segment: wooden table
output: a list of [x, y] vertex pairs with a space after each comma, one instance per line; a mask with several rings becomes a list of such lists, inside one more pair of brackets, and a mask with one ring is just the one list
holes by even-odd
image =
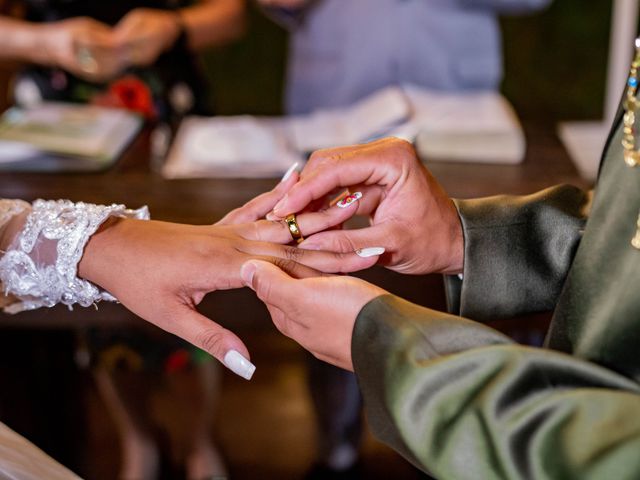
[[[148, 135], [143, 134], [132, 146], [122, 160], [112, 170], [95, 174], [52, 174], [18, 173], [0, 175], [0, 197], [30, 200], [38, 198], [52, 199], [65, 198], [96, 203], [122, 203], [130, 207], [149, 206], [153, 218], [177, 222], [200, 224], [213, 223], [227, 212], [255, 196], [273, 187], [278, 179], [249, 180], [245, 179], [218, 179], [166, 180], [150, 169], [148, 158]], [[502, 193], [519, 194], [530, 193], [557, 183], [570, 183], [585, 186], [555, 135], [550, 129], [537, 125], [528, 125], [526, 129], [529, 146], [525, 162], [517, 166], [430, 162], [428, 166], [452, 197], [476, 197]], [[69, 313], [66, 308], [42, 309], [13, 316], [0, 315], [0, 324], [5, 326], [54, 327], [70, 327], [81, 323], [128, 322], [133, 317], [120, 306], [104, 303], [96, 312], [78, 308]], [[202, 306], [204, 312], [234, 329], [252, 328], [268, 323], [265, 310], [249, 291], [217, 292], [208, 296]], [[413, 277], [397, 275], [383, 269], [375, 268], [362, 275], [413, 301], [436, 308], [445, 308], [439, 276]]]
[[[97, 450], [95, 436], [88, 436], [89, 411], [104, 417], [104, 409], [84, 399], [88, 391], [87, 378], [76, 372], [72, 355], [75, 339], [72, 329], [89, 325], [121, 327], [142, 322], [119, 305], [105, 302], [97, 310], [77, 308], [72, 312], [61, 306], [13, 315], [0, 314], [0, 325], [5, 329], [0, 336], [0, 383], [5, 386], [0, 401], [0, 418], [64, 464], [91, 478], [99, 459], [106, 454], [116, 463], [117, 452]], [[202, 224], [211, 223], [252, 197], [271, 188], [278, 180], [166, 180], [148, 167], [148, 138], [143, 135], [112, 170], [98, 174], [0, 174], [0, 196], [5, 198], [46, 199], [66, 198], [99, 203], [118, 202], [133, 207], [147, 204], [155, 219]], [[563, 148], [550, 129], [532, 125], [526, 128], [530, 146], [525, 163], [517, 166], [434, 163], [428, 165], [452, 196], [471, 197], [503, 193], [522, 194], [536, 191], [552, 184], [567, 182], [584, 186]], [[263, 372], [276, 372], [278, 365], [269, 370], [272, 355], [263, 343], [265, 338], [280, 339], [275, 333], [265, 308], [249, 290], [210, 293], [201, 306], [201, 311], [239, 334], [255, 357]], [[438, 309], [445, 309], [442, 281], [438, 275], [412, 277], [399, 275], [382, 268], [375, 268], [362, 273], [363, 277], [409, 300]], [[549, 315], [542, 314], [495, 326], [526, 341], [544, 331]], [[252, 388], [260, 388], [260, 382], [241, 383], [231, 375], [227, 375], [226, 391], [254, 400]], [[269, 417], [263, 406], [248, 402], [256, 412], [255, 421]], [[226, 412], [230, 418], [246, 417], [232, 408]], [[107, 438], [117, 439], [115, 432], [107, 430]], [[255, 469], [236, 458], [242, 468]], [[399, 460], [395, 464], [400, 472], [405, 463]], [[267, 375], [261, 381], [269, 383], [274, 378]], [[101, 426], [114, 430], [104, 419]], [[234, 430], [244, 424], [233, 422]], [[110, 471], [115, 476], [115, 466]]]

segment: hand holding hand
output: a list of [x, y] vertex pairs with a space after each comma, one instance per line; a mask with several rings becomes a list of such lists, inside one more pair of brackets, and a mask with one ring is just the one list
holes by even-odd
[[168, 11], [156, 9], [140, 8], [131, 11], [121, 19], [119, 23], [114, 27], [114, 39], [126, 53], [129, 64], [139, 66], [147, 66], [154, 63], [160, 55], [174, 44], [181, 30], [181, 21], [178, 13], [174, 11]]
[[434, 178], [418, 159], [410, 143], [394, 138], [389, 138], [363, 145], [316, 151], [311, 157], [298, 182], [276, 206], [270, 218], [284, 218], [288, 213], [300, 211], [339, 188], [361, 191], [364, 195], [358, 206], [358, 214], [370, 215], [371, 226], [363, 229], [326, 231], [309, 237], [301, 244], [300, 248], [344, 252], [350, 252], [369, 247], [383, 247], [386, 251], [380, 262], [393, 270], [404, 273], [421, 274], [432, 272], [457, 273], [462, 271], [464, 251], [462, 227], [454, 204]]
[[351, 351], [351, 343], [355, 321], [360, 310], [371, 300], [388, 292], [376, 286], [356, 278], [344, 276], [329, 276], [299, 279], [295, 279], [273, 264], [262, 261], [249, 261], [242, 266], [241, 274], [244, 283], [255, 291], [260, 299], [266, 304], [275, 325], [283, 334], [293, 339], [319, 359], [348, 370], [353, 370]]
[[[250, 378], [255, 367], [250, 363], [248, 350], [237, 336], [197, 312], [196, 307], [208, 292], [222, 289], [241, 288], [243, 284], [240, 274], [241, 265], [251, 259], [263, 259], [277, 264], [295, 277], [317, 275], [319, 271], [353, 271], [369, 267], [377, 261], [377, 257], [362, 258], [353, 252], [346, 254], [306, 251], [285, 244], [292, 242], [288, 227], [281, 222], [264, 221], [230, 224], [233, 220], [246, 221], [272, 208], [275, 203], [298, 177], [294, 176], [276, 188], [228, 215], [225, 221], [213, 226], [196, 226], [127, 219], [113, 219], [90, 239], [79, 267], [79, 275], [102, 287], [117, 298], [123, 305], [141, 317], [205, 350], [243, 377]], [[357, 204], [350, 209], [334, 208], [324, 212], [301, 214], [298, 218], [300, 226], [311, 233], [344, 221], [355, 212]]]
[[120, 73], [126, 66], [124, 57], [119, 46], [113, 37], [111, 28], [107, 25], [87, 17], [77, 17], [69, 19], [42, 25], [38, 27], [39, 43], [42, 47], [43, 58], [42, 63], [55, 65], [79, 77], [92, 81], [106, 81]]

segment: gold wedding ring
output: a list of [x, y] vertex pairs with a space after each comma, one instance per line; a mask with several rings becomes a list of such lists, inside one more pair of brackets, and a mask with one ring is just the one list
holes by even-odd
[[285, 223], [291, 235], [292, 239], [298, 243], [302, 242], [304, 239], [297, 223], [296, 216], [295, 214], [289, 214], [284, 220]]

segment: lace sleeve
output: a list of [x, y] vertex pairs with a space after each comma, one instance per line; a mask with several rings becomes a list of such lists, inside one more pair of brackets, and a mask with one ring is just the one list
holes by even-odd
[[[76, 203], [66, 200], [51, 201], [37, 200], [32, 206], [24, 225], [0, 260], [0, 282], [5, 294], [17, 300], [4, 308], [5, 312], [12, 313], [44, 307], [51, 307], [61, 302], [71, 308], [76, 303], [86, 307], [103, 300], [116, 301], [114, 297], [90, 282], [77, 277], [77, 268], [87, 242], [105, 220], [112, 216], [148, 219], [149, 213], [146, 207], [131, 211], [122, 205], [97, 205], [80, 202]], [[29, 208], [26, 202], [2, 200], [0, 204], [0, 224]], [[5, 202], [13, 202], [13, 208], [9, 204]]]

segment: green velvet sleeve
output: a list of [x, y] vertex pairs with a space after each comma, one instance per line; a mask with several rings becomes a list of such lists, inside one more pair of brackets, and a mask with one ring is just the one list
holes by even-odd
[[415, 464], [440, 479], [464, 480], [469, 479], [639, 479], [640, 472], [640, 386], [631, 380], [599, 366], [556, 352], [519, 346], [501, 334], [481, 324], [414, 305], [390, 295], [372, 300], [360, 313], [355, 325], [352, 348], [354, 366], [363, 394], [368, 418], [375, 434]]
[[552, 310], [556, 303], [583, 232], [591, 203], [591, 193], [569, 185], [561, 185], [527, 196], [498, 196], [480, 199], [455, 201], [463, 228], [465, 245], [464, 278], [461, 287], [456, 290], [454, 283], [457, 279], [448, 279], [448, 297], [451, 312], [479, 321], [511, 317], [525, 313]]

